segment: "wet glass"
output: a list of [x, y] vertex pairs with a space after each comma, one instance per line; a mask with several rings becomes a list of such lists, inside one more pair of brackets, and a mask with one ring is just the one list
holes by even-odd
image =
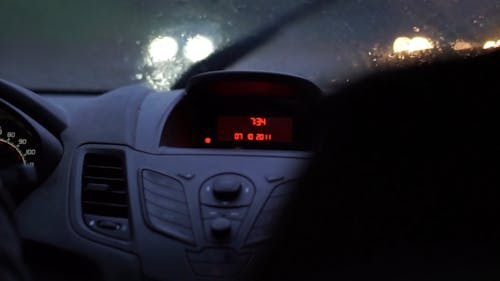
[[[45, 1], [3, 0], [0, 8], [0, 77], [38, 91], [104, 91], [134, 83], [144, 83], [156, 89], [168, 89], [190, 66], [285, 15], [290, 10], [315, 1], [261, 0], [207, 0], [193, 1], [183, 0], [161, 1], [120, 0], [106, 1], [73, 1], [51, 0]], [[452, 55], [469, 56], [500, 47], [500, 1], [488, 0], [435, 0], [421, 1], [402, 0], [328, 1], [322, 7], [292, 22], [265, 44], [227, 69], [275, 71], [299, 75], [312, 80], [325, 88], [389, 66], [430, 61], [437, 57]]]

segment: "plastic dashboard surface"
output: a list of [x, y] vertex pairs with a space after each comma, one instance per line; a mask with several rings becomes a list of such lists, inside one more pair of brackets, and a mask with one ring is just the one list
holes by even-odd
[[[125, 87], [94, 98], [86, 98], [75, 105], [60, 104], [63, 110], [57, 118], [66, 128], [54, 133], [64, 148], [59, 164], [42, 184], [30, 194], [17, 209], [22, 237], [28, 240], [56, 247], [94, 262], [104, 280], [140, 280], [145, 277], [153, 280], [242, 279], [258, 262], [272, 236], [275, 226], [286, 206], [310, 154], [307, 150], [311, 148], [308, 106], [312, 105], [319, 96], [319, 90], [310, 82], [297, 78], [281, 75], [257, 73], [215, 73], [194, 81], [186, 90], [159, 92], [140, 86]], [[240, 97], [223, 100], [216, 90], [214, 100], [224, 103], [203, 109], [198, 106], [214, 95], [214, 90], [203, 96], [204, 83], [214, 83], [223, 87], [226, 83], [235, 85], [268, 85], [258, 89], [258, 98], [252, 99], [247, 86], [239, 88], [245, 102], [239, 103]], [[236, 118], [241, 122], [229, 123], [229, 140], [218, 132], [222, 117]], [[169, 138], [196, 136], [196, 142], [170, 143]], [[58, 97], [39, 102], [42, 107], [51, 108], [51, 102], [58, 103]], [[188, 112], [208, 114], [206, 119], [189, 118]], [[257, 134], [270, 134], [271, 138], [260, 137], [257, 144]], [[286, 138], [279, 140], [280, 130], [285, 130]], [[247, 139], [239, 139], [239, 130], [248, 130], [242, 133]], [[287, 121], [272, 125], [276, 118]], [[174, 117], [176, 110], [185, 118]], [[193, 98], [197, 106], [187, 103]], [[189, 90], [197, 87], [195, 95]], [[177, 120], [170, 128], [170, 120]]]

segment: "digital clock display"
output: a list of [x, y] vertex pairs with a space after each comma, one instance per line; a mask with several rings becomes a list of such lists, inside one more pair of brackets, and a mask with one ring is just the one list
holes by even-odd
[[286, 117], [247, 116], [222, 116], [217, 118], [217, 137], [218, 141], [236, 142], [255, 143], [292, 143], [293, 127], [293, 123], [292, 118]]

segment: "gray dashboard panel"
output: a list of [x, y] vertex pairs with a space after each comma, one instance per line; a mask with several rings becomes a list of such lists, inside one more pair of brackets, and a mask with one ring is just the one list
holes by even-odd
[[[159, 146], [161, 130], [170, 111], [183, 95], [183, 91], [155, 92], [141, 86], [129, 86], [92, 99], [86, 97], [78, 104], [65, 102], [56, 97], [47, 97], [48, 102], [61, 106], [67, 115], [68, 127], [61, 134], [60, 139], [64, 146], [64, 154], [55, 171], [17, 210], [23, 238], [58, 247], [87, 257], [96, 261], [107, 275], [105, 280], [140, 280], [143, 274], [149, 278], [163, 280], [187, 280], [201, 277], [204, 269], [196, 268], [190, 261], [194, 253], [202, 253], [208, 249], [219, 249], [252, 255], [259, 253], [261, 246], [247, 245], [246, 239], [258, 214], [275, 186], [287, 181], [299, 178], [310, 153], [297, 151], [170, 148]], [[83, 219], [81, 206], [82, 164], [84, 153], [90, 151], [121, 151], [125, 156], [126, 162], [132, 239], [124, 241], [95, 232], [86, 225]], [[207, 238], [206, 222], [201, 216], [200, 192], [203, 183], [213, 176], [227, 173], [240, 175], [250, 180], [255, 188], [255, 195], [240, 226], [235, 240], [221, 243]], [[154, 171], [176, 179], [183, 184], [194, 235], [194, 243], [187, 244], [149, 226], [144, 204], [144, 194], [140, 172], [145, 169]]]

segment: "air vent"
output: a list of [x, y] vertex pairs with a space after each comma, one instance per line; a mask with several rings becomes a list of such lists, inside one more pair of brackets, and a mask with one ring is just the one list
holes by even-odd
[[84, 159], [82, 181], [82, 205], [83, 213], [87, 214], [110, 217], [124, 218], [128, 218], [128, 206], [127, 185], [124, 159], [123, 155], [116, 153], [87, 153]]

